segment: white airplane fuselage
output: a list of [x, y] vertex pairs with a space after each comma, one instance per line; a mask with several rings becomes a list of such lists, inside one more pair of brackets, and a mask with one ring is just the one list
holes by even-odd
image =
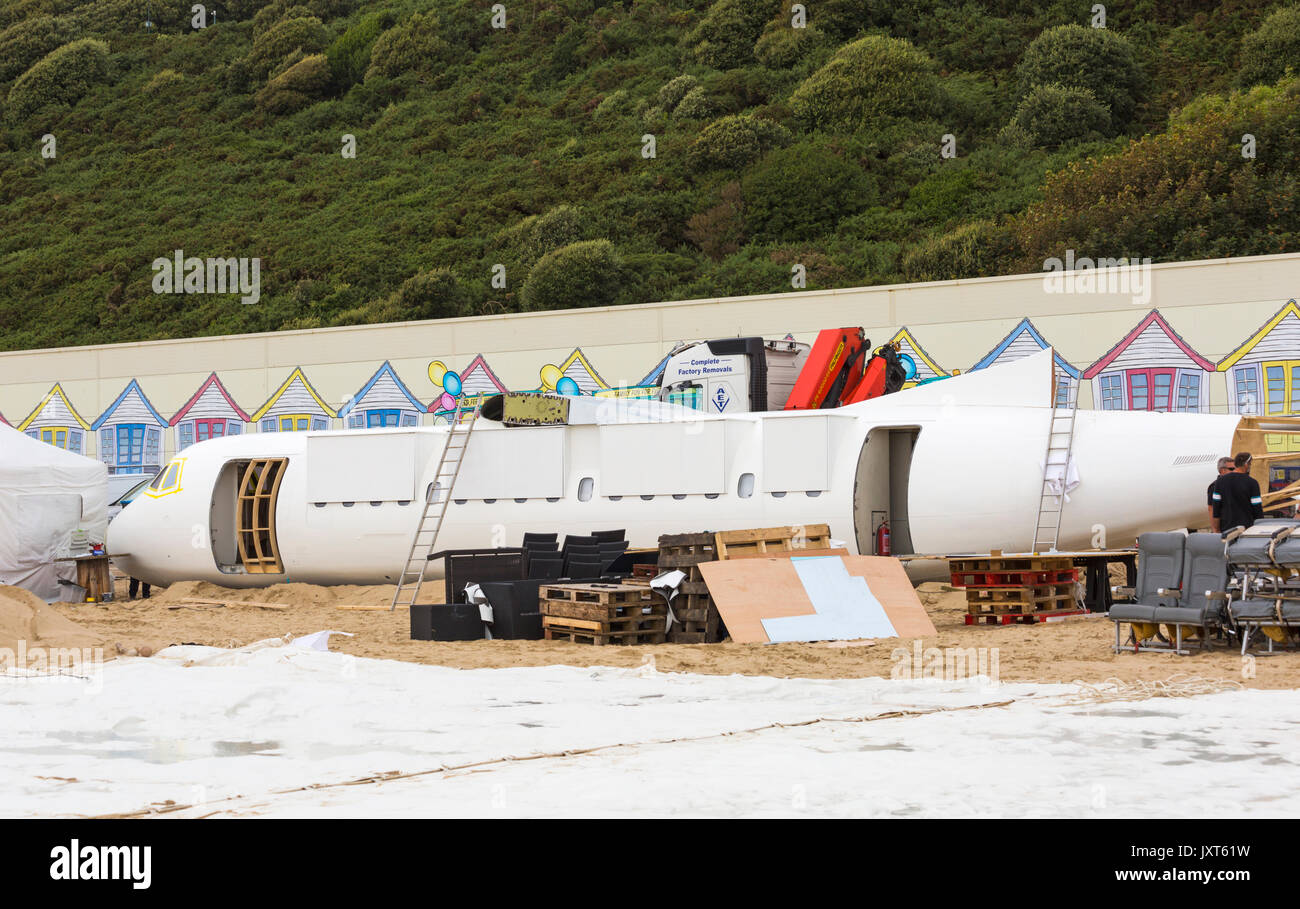
[[[475, 429], [438, 538], [438, 550], [518, 545], [526, 531], [578, 534], [622, 528], [632, 547], [655, 547], [661, 534], [825, 523], [849, 551], [870, 554], [878, 521], [888, 518], [896, 553], [1022, 552], [1030, 546], [1039, 507], [1050, 418], [1051, 361], [1048, 353], [835, 410], [685, 417], [660, 423], [610, 419], [559, 426], [507, 426], [482, 420]], [[234, 588], [292, 581], [322, 584], [394, 584], [405, 560], [448, 435], [446, 426], [390, 430], [248, 434], [203, 442], [183, 450], [177, 486], [137, 498], [110, 525], [107, 544], [121, 570], [153, 584], [202, 579]], [[1215, 459], [1231, 451], [1237, 416], [1084, 410], [1077, 413], [1072, 452], [1079, 482], [1064, 507], [1058, 549], [1129, 546], [1138, 532], [1204, 524], [1206, 484], [1214, 478]], [[280, 572], [247, 574], [237, 552], [234, 512], [238, 469], [253, 458], [285, 458], [274, 517]]]

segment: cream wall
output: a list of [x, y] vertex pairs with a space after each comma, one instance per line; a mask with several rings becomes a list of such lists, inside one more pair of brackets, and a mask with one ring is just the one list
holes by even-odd
[[[1082, 370], [1101, 357], [1154, 307], [1199, 354], [1215, 362], [1239, 345], [1290, 299], [1300, 294], [1300, 254], [1156, 265], [1151, 269], [1152, 293], [1148, 303], [1108, 294], [1047, 294], [1041, 274], [565, 311], [181, 340], [0, 353], [0, 412], [16, 427], [58, 381], [84, 420], [92, 423], [134, 377], [164, 419], [170, 419], [214, 370], [238, 404], [251, 414], [264, 403], [297, 365], [335, 410], [388, 359], [412, 392], [426, 404], [441, 393], [427, 377], [428, 364], [435, 358], [460, 371], [479, 353], [509, 388], [534, 388], [542, 365], [559, 364], [578, 346], [608, 384], [635, 383], [679, 340], [754, 335], [812, 340], [821, 328], [862, 325], [876, 345], [906, 325], [922, 347], [944, 370], [968, 370], [1026, 316], [1068, 361]], [[1227, 409], [1226, 381], [1219, 373], [1210, 382], [1212, 410]], [[1091, 406], [1090, 383], [1084, 382], [1081, 404]], [[171, 454], [176, 441], [168, 431], [164, 447]]]

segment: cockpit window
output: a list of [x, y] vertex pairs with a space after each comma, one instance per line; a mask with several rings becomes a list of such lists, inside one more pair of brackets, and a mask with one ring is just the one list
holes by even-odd
[[163, 468], [158, 475], [150, 485], [147, 494], [151, 497], [157, 497], [179, 491], [185, 458], [176, 458]]

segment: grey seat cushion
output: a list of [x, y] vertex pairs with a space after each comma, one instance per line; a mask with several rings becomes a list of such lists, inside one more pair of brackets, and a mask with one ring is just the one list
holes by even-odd
[[1300, 624], [1300, 603], [1294, 602], [1284, 602], [1282, 608], [1282, 617], [1286, 622]]
[[1159, 624], [1179, 624], [1203, 626], [1209, 623], [1217, 623], [1219, 612], [1218, 603], [1208, 603], [1200, 607], [1157, 607], [1154, 611], [1152, 622]]
[[1276, 614], [1275, 601], [1270, 599], [1249, 599], [1232, 603], [1229, 608], [1233, 618], [1237, 620], [1267, 620], [1274, 619]]
[[1108, 616], [1112, 621], [1135, 622], [1142, 622], [1149, 623], [1153, 621], [1154, 614], [1157, 609], [1162, 607], [1137, 603], [1114, 604], [1109, 611]]

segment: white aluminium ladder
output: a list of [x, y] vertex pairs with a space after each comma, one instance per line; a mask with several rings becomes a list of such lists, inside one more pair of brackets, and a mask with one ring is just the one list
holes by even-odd
[[[1078, 384], [1067, 379], [1062, 402], [1060, 385], [1053, 387], [1053, 400], [1040, 497], [1033, 539], [1030, 552], [1056, 552], [1060, 536], [1061, 521], [1066, 498], [1065, 491], [1068, 480], [1068, 471], [1072, 450], [1077, 403]], [[1060, 482], [1059, 491], [1054, 488], [1053, 480]]]
[[479, 416], [480, 407], [476, 407], [471, 413], [461, 416], [451, 425], [436, 472], [426, 493], [424, 507], [419, 523], [412, 539], [408, 557], [401, 572], [390, 609], [394, 609], [399, 602], [410, 606], [415, 604], [424, 580], [429, 558], [435, 551], [435, 547], [447, 509], [452, 499], [453, 489], [463, 462], [463, 458]]

